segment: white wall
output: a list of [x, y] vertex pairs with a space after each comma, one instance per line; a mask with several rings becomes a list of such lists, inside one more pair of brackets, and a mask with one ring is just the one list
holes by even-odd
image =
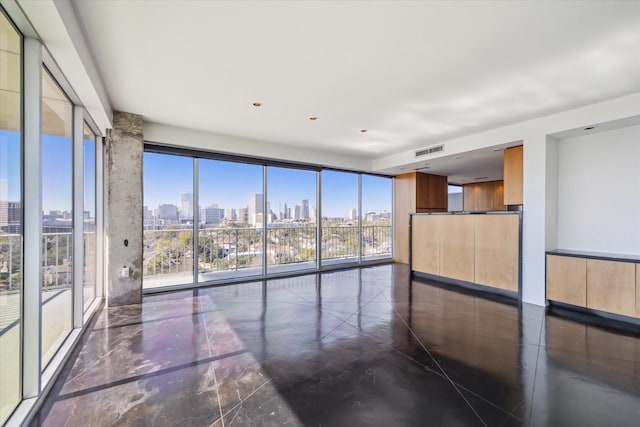
[[568, 249], [640, 255], [640, 125], [610, 131], [563, 139], [558, 142], [558, 187], [557, 228], [558, 248]]

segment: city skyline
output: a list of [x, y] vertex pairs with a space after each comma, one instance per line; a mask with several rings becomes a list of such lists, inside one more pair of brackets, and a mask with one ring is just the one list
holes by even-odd
[[[263, 166], [257, 165], [205, 159], [199, 159], [199, 197], [198, 204], [201, 209], [214, 204], [223, 209], [235, 209], [248, 208], [248, 197], [250, 193], [263, 194]], [[192, 193], [193, 183], [193, 158], [152, 153], [144, 153], [144, 205], [153, 210], [162, 204], [171, 204], [180, 207], [182, 193]], [[297, 205], [302, 206], [302, 200], [309, 200], [309, 208], [318, 208], [316, 197], [316, 171], [274, 167], [268, 167], [267, 177], [268, 187], [267, 200], [274, 214], [279, 215], [279, 205], [284, 204], [293, 209]], [[326, 170], [322, 172], [323, 217], [338, 218], [348, 218], [351, 209], [358, 209], [358, 174]], [[387, 211], [392, 212], [392, 179], [373, 175], [362, 174], [363, 213]], [[167, 173], [173, 170], [180, 172], [175, 174]]]

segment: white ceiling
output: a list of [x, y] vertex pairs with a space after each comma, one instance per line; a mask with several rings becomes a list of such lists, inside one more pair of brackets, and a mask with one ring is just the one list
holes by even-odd
[[[114, 109], [141, 114], [148, 121], [371, 158], [423, 147], [446, 140], [640, 91], [640, 1], [542, 2], [421, 2], [383, 1], [299, 2], [131, 1], [92, 0], [73, 3]], [[432, 170], [455, 175], [462, 165], [443, 158]], [[478, 170], [471, 163], [466, 179], [502, 170], [493, 166]], [[493, 165], [501, 152], [488, 152], [477, 158]], [[254, 100], [263, 103], [261, 108], [252, 107]]]

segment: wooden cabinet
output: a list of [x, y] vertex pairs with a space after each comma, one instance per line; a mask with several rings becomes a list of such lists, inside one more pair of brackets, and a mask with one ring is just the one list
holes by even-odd
[[414, 172], [396, 176], [394, 183], [394, 262], [409, 263], [409, 241], [408, 234], [409, 214], [419, 212], [446, 212], [448, 205], [448, 196], [447, 177]]
[[473, 215], [475, 222], [475, 283], [516, 292], [518, 291], [519, 273], [519, 217], [515, 215]]
[[446, 176], [431, 175], [431, 174], [416, 173], [416, 208], [422, 209], [439, 210], [446, 212], [448, 208], [448, 180]]
[[418, 271], [435, 275], [440, 275], [440, 245], [441, 223], [444, 217], [437, 214], [433, 216], [414, 216], [412, 223], [412, 259], [412, 269]]
[[505, 210], [505, 206], [503, 198], [504, 190], [503, 185], [503, 181], [489, 181], [491, 182], [486, 182], [463, 185], [463, 210], [468, 211], [488, 211]]
[[523, 204], [523, 146], [509, 148], [504, 150], [504, 205], [519, 205]]
[[586, 279], [587, 271], [585, 258], [547, 255], [546, 260], [546, 265], [547, 299], [574, 305], [585, 307], [587, 303], [587, 293]]
[[440, 264], [439, 268], [441, 276], [470, 282], [474, 282], [475, 275], [474, 264], [474, 259], [475, 253], [474, 246], [475, 242], [474, 235], [475, 222], [472, 215], [450, 215], [441, 224]]
[[520, 227], [518, 214], [455, 215], [414, 215], [412, 219], [412, 270], [419, 273], [425, 273], [469, 282], [511, 291], [518, 292], [520, 266], [519, 251]]
[[587, 259], [587, 307], [590, 308], [609, 312], [629, 316], [636, 316], [636, 266], [634, 263], [592, 259]]

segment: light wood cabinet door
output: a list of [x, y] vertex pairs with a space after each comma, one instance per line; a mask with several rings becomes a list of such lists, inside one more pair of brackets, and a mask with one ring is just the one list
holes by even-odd
[[470, 282], [474, 282], [474, 258], [475, 254], [474, 245], [474, 215], [448, 215], [443, 217], [440, 230], [441, 230], [440, 239], [441, 243], [440, 262], [440, 275], [451, 278]]
[[586, 259], [582, 258], [561, 256], [547, 255], [546, 260], [546, 289], [547, 299], [583, 307], [587, 306], [587, 289], [586, 280], [587, 274]]
[[475, 283], [511, 291], [518, 292], [519, 252], [519, 217], [515, 215], [474, 215], [475, 225]]
[[494, 182], [484, 182], [476, 184], [477, 189], [478, 187], [477, 204], [477, 211], [490, 211], [493, 209], [494, 201]]
[[519, 146], [504, 150], [504, 205], [518, 205], [523, 204], [523, 147]]
[[636, 265], [632, 263], [589, 259], [587, 261], [587, 307], [595, 309], [628, 316], [636, 316]]
[[412, 225], [412, 270], [419, 272], [437, 275], [440, 274], [439, 264], [440, 250], [440, 224], [442, 216], [438, 215], [413, 216]]
[[477, 203], [479, 188], [474, 185], [468, 184], [463, 186], [463, 211], [477, 211]]
[[504, 197], [504, 188], [503, 181], [494, 181], [494, 187], [493, 206], [492, 210], [505, 210]]

